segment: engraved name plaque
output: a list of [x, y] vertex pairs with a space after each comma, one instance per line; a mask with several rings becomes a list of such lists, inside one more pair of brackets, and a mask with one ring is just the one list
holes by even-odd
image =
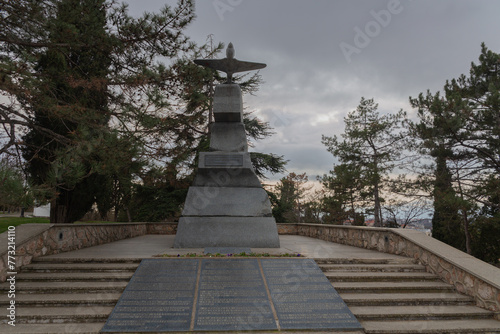
[[333, 329], [361, 329], [362, 327], [313, 259], [282, 259], [278, 261], [270, 259], [261, 259], [263, 270], [278, 318], [282, 330], [305, 329], [310, 330]]
[[242, 331], [317, 330], [353, 330], [363, 329], [313, 259], [238, 259], [145, 259], [141, 263], [111, 314], [101, 332], [106, 333], [163, 333], [167, 332]]
[[257, 259], [221, 259], [217, 260], [203, 260], [199, 287], [198, 302], [194, 330], [205, 331], [238, 331], [261, 330], [277, 330], [277, 326], [274, 318], [265, 286], [259, 267]]
[[239, 167], [243, 166], [243, 155], [239, 154], [210, 154], [205, 156], [205, 166], [207, 167], [211, 166], [212, 167]]
[[165, 332], [189, 330], [192, 316], [199, 261], [195, 259], [171, 260], [146, 259], [142, 261], [112, 312], [101, 332], [121, 333], [132, 332]]

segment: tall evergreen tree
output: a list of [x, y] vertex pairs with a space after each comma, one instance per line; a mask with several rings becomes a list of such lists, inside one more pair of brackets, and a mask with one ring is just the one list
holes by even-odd
[[495, 210], [500, 207], [498, 187], [490, 186], [497, 183], [500, 173], [500, 55], [489, 50], [482, 44], [479, 64], [472, 63], [469, 76], [463, 75], [446, 83], [444, 87], [444, 95], [427, 93], [420, 94], [418, 98], [410, 98], [411, 105], [418, 109], [419, 122], [413, 126], [416, 134], [422, 141], [422, 152], [429, 155], [435, 159], [434, 175], [435, 179], [433, 195], [434, 201], [433, 236], [469, 253], [482, 253], [476, 251], [474, 247], [480, 247], [475, 239], [481, 238], [482, 225], [489, 226], [489, 222], [499, 222]]
[[378, 106], [373, 99], [366, 99], [362, 98], [359, 105], [355, 111], [351, 112], [344, 118], [345, 130], [341, 141], [337, 136], [329, 137], [322, 135], [322, 143], [326, 146], [328, 151], [338, 158], [340, 164], [359, 171], [356, 177], [358, 182], [363, 185], [359, 193], [364, 198], [370, 198], [373, 205], [371, 212], [374, 216], [376, 226], [382, 226], [383, 219], [382, 215], [383, 189], [387, 187], [388, 174], [395, 168], [402, 154], [402, 149], [405, 145], [405, 135], [403, 129], [406, 122], [406, 112], [400, 111], [395, 114], [380, 115], [377, 110]]
[[[182, 32], [194, 18], [194, 0], [179, 0], [175, 6], [166, 6], [158, 13], [147, 13], [137, 18], [129, 17], [126, 5], [120, 5], [114, 0], [56, 0], [20, 1], [0, 0], [0, 92], [11, 100], [0, 100], [0, 122], [7, 131], [0, 141], [0, 152], [6, 152], [14, 146], [26, 146], [25, 155], [32, 164], [30, 168], [33, 178], [46, 192], [47, 197], [56, 200], [53, 221], [68, 222], [74, 220], [93, 202], [97, 202], [102, 215], [111, 207], [125, 211], [133, 196], [133, 178], [148, 179], [148, 168], [154, 172], [158, 165], [170, 178], [167, 182], [176, 188], [188, 186], [196, 161], [196, 153], [207, 148], [207, 112], [210, 108], [210, 89], [217, 74], [205, 72], [190, 61], [218, 50], [207, 45], [199, 47], [190, 42]], [[252, 158], [258, 174], [263, 177], [267, 171], [276, 172], [283, 171], [285, 162], [282, 157], [270, 154], [253, 153]], [[250, 137], [256, 139], [270, 135], [269, 125], [247, 114], [245, 124]], [[257, 77], [240, 80], [243, 90], [251, 92], [256, 87]], [[140, 168], [143, 161], [150, 162], [149, 166]], [[91, 187], [97, 183], [102, 186], [97, 190]], [[160, 59], [167, 59], [168, 64], [160, 63]]]
[[451, 160], [455, 158], [453, 150], [456, 145], [455, 139], [446, 138], [444, 125], [449, 116], [450, 106], [439, 93], [432, 95], [429, 91], [426, 96], [420, 94], [419, 98], [410, 100], [412, 106], [418, 109], [419, 124], [412, 124], [413, 132], [422, 140], [421, 153], [429, 155], [434, 159], [435, 163], [433, 170], [434, 179], [432, 187], [432, 194], [434, 210], [432, 222], [433, 226], [432, 233], [435, 238], [454, 246], [459, 249], [463, 249], [464, 243], [464, 238], [463, 227], [461, 223], [457, 205], [458, 201], [455, 190], [453, 186], [453, 177], [448, 165]]
[[[132, 18], [127, 13], [127, 6], [104, 0], [51, 0], [15, 2], [0, 0], [2, 19], [0, 37], [0, 91], [11, 100], [0, 104], [0, 123], [11, 129], [1, 151], [6, 151], [13, 145], [26, 144], [25, 156], [30, 162], [30, 170], [34, 181], [50, 190], [55, 201], [52, 222], [71, 222], [78, 218], [96, 201], [103, 212], [110, 207], [109, 194], [113, 184], [121, 183], [118, 199], [110, 202], [121, 202], [128, 197], [132, 176], [142, 158], [150, 157], [159, 148], [154, 139], [164, 134], [167, 139], [175, 140], [175, 130], [183, 126], [174, 115], [182, 114], [182, 107], [176, 104], [181, 98], [182, 85], [178, 84], [184, 74], [176, 72], [174, 67], [157, 63], [158, 57], [174, 58], [183, 52], [189, 52], [195, 48], [181, 32], [194, 17], [194, 3], [189, 0], [180, 0], [175, 7], [166, 6], [157, 14], [146, 13], [140, 18]], [[25, 129], [29, 132], [22, 142], [19, 136]]]
[[300, 223], [303, 211], [302, 204], [302, 200], [307, 190], [305, 187], [305, 183], [309, 180], [305, 173], [301, 174], [297, 174], [292, 172], [285, 177], [281, 178], [275, 187], [275, 191], [271, 195], [271, 200], [273, 208], [273, 215], [278, 223]]
[[452, 176], [447, 164], [447, 158], [442, 154], [436, 154], [435, 180], [433, 194], [434, 211], [432, 221], [432, 231], [433, 237], [459, 249], [464, 249], [464, 234], [457, 207], [458, 200], [454, 189], [452, 185]]
[[[37, 184], [55, 183], [56, 196], [51, 207], [51, 223], [70, 223], [82, 217], [101, 196], [107, 190], [101, 185], [106, 184], [106, 176], [92, 171], [95, 151], [102, 149], [101, 144], [95, 140], [105, 141], [110, 132], [108, 126], [109, 117], [106, 79], [108, 75], [110, 63], [110, 43], [106, 31], [106, 13], [103, 0], [63, 0], [57, 4], [57, 15], [49, 22], [51, 44], [40, 58], [36, 68], [41, 79], [36, 101], [32, 105], [36, 127], [49, 129], [67, 140], [69, 147], [55, 140], [46, 134], [33, 129], [24, 138], [25, 147], [24, 156], [28, 163], [28, 170]], [[63, 43], [68, 45], [63, 47], [54, 47]], [[97, 84], [86, 86], [90, 81]], [[79, 143], [86, 143], [83, 148]]]
[[330, 223], [340, 224], [347, 220], [351, 220], [356, 225], [364, 225], [364, 216], [358, 211], [366, 205], [364, 189], [366, 185], [362, 176], [362, 167], [353, 163], [336, 164], [333, 169], [328, 175], [324, 175], [321, 180], [328, 194], [324, 199], [324, 208], [326, 212], [325, 220]]

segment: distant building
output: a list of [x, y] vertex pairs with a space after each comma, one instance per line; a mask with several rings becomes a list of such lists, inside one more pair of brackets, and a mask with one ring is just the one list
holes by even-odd
[[37, 207], [34, 208], [33, 215], [35, 217], [50, 217], [50, 203], [48, 204], [43, 206]]
[[374, 227], [375, 223], [375, 220], [373, 219], [369, 220], [367, 220], [365, 221], [365, 225], [369, 227]]
[[349, 219], [345, 220], [342, 224], [342, 225], [347, 226], [352, 226], [354, 221], [353, 219]]

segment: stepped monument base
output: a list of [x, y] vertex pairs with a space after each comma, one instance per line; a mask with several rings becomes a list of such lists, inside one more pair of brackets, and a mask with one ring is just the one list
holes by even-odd
[[232, 73], [254, 69], [263, 68], [264, 64], [241, 62], [233, 58], [234, 53], [229, 52], [232, 46], [228, 47], [228, 58], [221, 60], [200, 60], [197, 64], [228, 72], [228, 83], [216, 86], [213, 103], [213, 111], [215, 122], [210, 125], [210, 152], [200, 152], [197, 175], [193, 184], [189, 189], [183, 211], [179, 222], [174, 244], [174, 248], [233, 247], [276, 248], [280, 247], [276, 223], [273, 217], [269, 198], [254, 170], [249, 154], [245, 127], [243, 121], [243, 105], [241, 89], [239, 85], [231, 82]]

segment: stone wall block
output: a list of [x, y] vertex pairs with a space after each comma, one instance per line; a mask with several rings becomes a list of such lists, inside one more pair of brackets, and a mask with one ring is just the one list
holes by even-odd
[[440, 259], [439, 262], [444, 269], [445, 267], [445, 269], [450, 271], [453, 267], [448, 261]]
[[22, 257], [21, 264], [23, 266], [30, 264], [32, 260], [33, 256], [31, 255], [26, 255]]
[[429, 263], [429, 256], [428, 252], [424, 251], [423, 251], [420, 256], [420, 260], [421, 262], [426, 264]]
[[78, 229], [76, 235], [77, 233], [77, 238], [81, 240], [85, 239], [86, 230], [85, 228], [83, 229]]
[[466, 289], [466, 291], [470, 291], [470, 292], [474, 291], [474, 281], [473, 277], [469, 274], [465, 274], [463, 279], [463, 283]]
[[364, 242], [363, 242], [362, 238], [359, 238], [355, 239], [356, 243], [355, 241], [355, 246], [360, 248], [364, 248], [363, 247]]
[[478, 289], [477, 291], [479, 296], [484, 300], [490, 301], [494, 301], [498, 291], [496, 291], [490, 286], [482, 282], [478, 282], [477, 287], [478, 285]]
[[17, 247], [16, 250], [16, 255], [25, 255], [26, 253], [26, 248], [24, 247]]
[[410, 257], [411, 257], [416, 260], [419, 260], [420, 251], [419, 247], [412, 243], [410, 243], [409, 252]]
[[396, 252], [397, 247], [396, 246], [396, 242], [391, 236], [389, 239], [388, 252], [392, 254], [395, 254]]
[[387, 244], [385, 237], [380, 233], [378, 239], [377, 246], [377, 250], [381, 252], [386, 252]]
[[377, 236], [375, 232], [371, 237], [370, 240], [369, 245], [369, 249], [376, 249], [377, 245], [378, 236]]
[[466, 289], [464, 285], [460, 282], [457, 282], [455, 285], [456, 288], [459, 293], [466, 294]]
[[33, 254], [36, 248], [36, 241], [32, 240], [31, 240], [26, 244], [25, 249], [26, 247], [26, 253], [29, 254]]
[[6, 281], [6, 273], [8, 272], [7, 267], [7, 254], [5, 255], [0, 257], [0, 282], [2, 282]]

